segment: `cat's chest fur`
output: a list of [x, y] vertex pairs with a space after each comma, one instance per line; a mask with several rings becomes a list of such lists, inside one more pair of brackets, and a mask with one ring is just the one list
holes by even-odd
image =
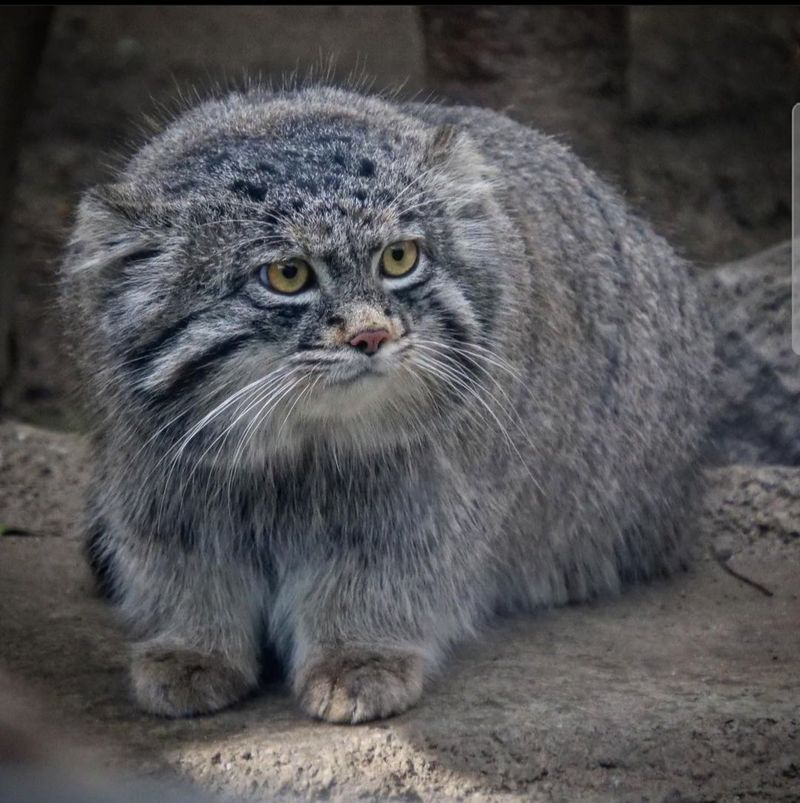
[[[450, 514], [453, 509], [469, 510], [482, 494], [468, 464], [453, 464], [441, 450], [405, 447], [366, 455], [341, 455], [307, 452], [290, 461], [279, 460], [261, 470], [237, 475], [240, 529], [249, 534], [255, 550], [266, 550], [280, 560], [321, 552], [340, 551], [402, 550], [410, 545], [414, 533], [423, 533], [433, 541], [453, 528], [464, 527], [463, 515], [457, 518]], [[223, 510], [227, 503], [220, 497]]]

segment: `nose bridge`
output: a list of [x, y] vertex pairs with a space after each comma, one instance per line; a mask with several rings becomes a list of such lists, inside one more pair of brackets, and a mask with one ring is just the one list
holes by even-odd
[[379, 298], [352, 300], [330, 307], [326, 330], [322, 341], [332, 346], [354, 345], [353, 341], [365, 342], [369, 354], [376, 350], [380, 343], [372, 343], [379, 331], [385, 336], [376, 338], [382, 342], [396, 339], [400, 333], [390, 314], [389, 309], [384, 300]]
[[[327, 342], [339, 345], [352, 344], [353, 339], [365, 333], [385, 331], [391, 340], [398, 336], [397, 327], [393, 324], [388, 300], [379, 284], [367, 269], [356, 269], [356, 265], [365, 265], [366, 257], [351, 254], [352, 263], [345, 263], [340, 254], [338, 258], [332, 256], [328, 263], [338, 287], [329, 301]], [[367, 339], [371, 341], [372, 335], [367, 334]]]
[[363, 331], [378, 330], [392, 331], [392, 323], [384, 305], [381, 304], [381, 299], [374, 299], [349, 302], [341, 307], [340, 316], [344, 322], [342, 329], [342, 342], [349, 342], [354, 337]]

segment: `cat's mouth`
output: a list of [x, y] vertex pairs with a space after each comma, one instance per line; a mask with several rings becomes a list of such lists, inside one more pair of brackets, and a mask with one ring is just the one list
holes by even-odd
[[374, 383], [386, 379], [391, 369], [385, 364], [377, 365], [373, 361], [365, 362], [358, 361], [355, 365], [347, 365], [339, 367], [335, 370], [330, 372], [328, 379], [328, 385], [345, 388], [365, 383]]
[[361, 384], [371, 384], [386, 380], [397, 368], [403, 360], [403, 354], [408, 348], [407, 344], [392, 344], [382, 350], [379, 354], [371, 356], [361, 355], [354, 355], [350, 358], [332, 366], [328, 373], [328, 385], [344, 388]]
[[[404, 438], [410, 431], [405, 419], [417, 416], [430, 395], [413, 369], [415, 347], [408, 341], [394, 344], [378, 355], [368, 355], [331, 350], [324, 355], [317, 355], [313, 369], [304, 383], [307, 389], [299, 401], [290, 403], [289, 428], [295, 425], [302, 429], [306, 424], [315, 427], [321, 424], [328, 434], [335, 432], [337, 438], [346, 438], [349, 431], [359, 443], [367, 431], [381, 443], [386, 443], [397, 437]], [[307, 430], [319, 433], [317, 429]]]

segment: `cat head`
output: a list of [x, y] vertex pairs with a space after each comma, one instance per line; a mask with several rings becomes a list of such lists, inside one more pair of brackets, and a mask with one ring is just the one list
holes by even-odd
[[431, 126], [385, 102], [335, 90], [309, 89], [279, 94], [251, 93], [205, 104], [183, 116], [133, 158], [116, 183], [91, 191], [83, 200], [66, 264], [65, 292], [82, 311], [79, 319], [96, 393], [115, 422], [123, 410], [188, 438], [192, 448], [205, 448], [215, 438], [261, 460], [264, 450], [292, 447], [309, 438], [364, 449], [409, 439], [430, 437], [437, 428], [474, 413], [476, 388], [487, 385], [494, 361], [492, 346], [505, 293], [501, 217], [494, 196], [491, 172], [465, 134], [451, 128]]

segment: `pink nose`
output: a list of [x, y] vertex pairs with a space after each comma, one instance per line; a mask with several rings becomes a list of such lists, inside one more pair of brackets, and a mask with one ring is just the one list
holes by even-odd
[[368, 329], [357, 333], [350, 341], [350, 345], [370, 355], [376, 353], [382, 344], [387, 341], [391, 340], [391, 334], [385, 329]]

